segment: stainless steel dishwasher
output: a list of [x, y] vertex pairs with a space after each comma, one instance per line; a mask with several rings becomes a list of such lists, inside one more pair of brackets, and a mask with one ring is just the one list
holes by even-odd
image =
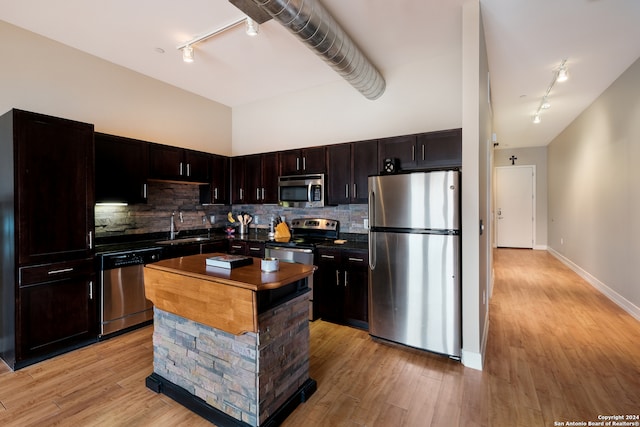
[[101, 326], [99, 338], [104, 338], [110, 335], [129, 330], [153, 322], [153, 304], [145, 297], [143, 269], [145, 264], [157, 261], [161, 258], [162, 248], [154, 247], [142, 249], [107, 253], [98, 255], [100, 268], [99, 275], [101, 300], [100, 307], [100, 322]]

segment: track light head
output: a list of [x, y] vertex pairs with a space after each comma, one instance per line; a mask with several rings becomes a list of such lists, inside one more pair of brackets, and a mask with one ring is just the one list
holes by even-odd
[[568, 72], [566, 66], [562, 65], [558, 71], [558, 72], [556, 80], [558, 82], [563, 82], [567, 80], [568, 80]]
[[183, 61], [189, 63], [194, 62], [194, 51], [192, 45], [188, 45], [182, 48], [183, 54]]
[[259, 24], [249, 17], [247, 17], [246, 20], [246, 34], [250, 36], [254, 36], [258, 35], [259, 31]]

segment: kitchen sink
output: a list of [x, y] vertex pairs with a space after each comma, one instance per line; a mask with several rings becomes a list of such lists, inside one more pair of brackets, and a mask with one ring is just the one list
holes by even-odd
[[166, 245], [174, 245], [181, 244], [194, 243], [206, 241], [210, 241], [211, 239], [212, 238], [200, 236], [202, 237], [195, 237], [179, 238], [172, 240], [165, 240], [156, 242], [157, 244]]

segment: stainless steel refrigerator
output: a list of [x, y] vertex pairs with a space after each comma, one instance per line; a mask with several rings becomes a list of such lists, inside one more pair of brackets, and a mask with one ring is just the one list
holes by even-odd
[[369, 331], [372, 336], [414, 347], [459, 358], [461, 350], [461, 304], [460, 255], [461, 251], [459, 182], [460, 171], [434, 171], [375, 176], [369, 176]]

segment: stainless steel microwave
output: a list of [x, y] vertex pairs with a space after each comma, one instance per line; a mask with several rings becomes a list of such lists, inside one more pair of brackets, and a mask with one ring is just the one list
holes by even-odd
[[278, 188], [279, 204], [284, 207], [307, 208], [324, 207], [324, 174], [314, 174], [312, 175], [302, 175], [280, 176], [278, 180]]

